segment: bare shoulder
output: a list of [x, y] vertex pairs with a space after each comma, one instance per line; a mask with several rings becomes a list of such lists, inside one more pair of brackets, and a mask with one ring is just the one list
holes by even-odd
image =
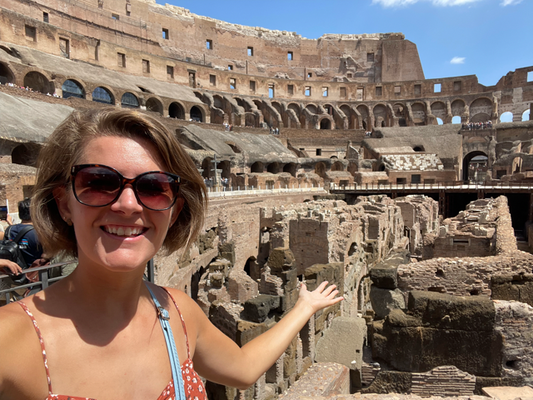
[[[19, 304], [11, 303], [0, 308], [0, 391], [10, 385], [14, 385], [20, 378], [26, 374], [37, 373], [38, 370], [34, 371], [30, 361], [36, 356], [34, 354], [40, 355], [38, 338], [33, 327], [33, 323], [29, 317]], [[36, 368], [39, 368], [38, 364], [34, 364]]]
[[189, 320], [198, 321], [204, 318], [207, 318], [202, 310], [196, 302], [188, 295], [182, 291], [178, 289], [165, 287], [175, 301], [178, 306], [181, 313], [186, 321]]

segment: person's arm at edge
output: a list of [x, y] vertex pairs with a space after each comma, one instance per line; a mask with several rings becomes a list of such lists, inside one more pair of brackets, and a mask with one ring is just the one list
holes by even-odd
[[197, 320], [197, 337], [195, 353], [193, 359], [196, 371], [208, 380], [241, 389], [245, 389], [254, 384], [260, 376], [270, 368], [283, 353], [311, 317], [319, 310], [333, 305], [341, 301], [343, 297], [335, 297], [338, 293], [334, 284], [327, 288], [327, 282], [323, 282], [314, 291], [309, 292], [303, 283], [300, 289], [299, 298], [295, 306], [277, 323], [268, 331], [255, 338], [241, 348], [213, 325], [203, 313]]

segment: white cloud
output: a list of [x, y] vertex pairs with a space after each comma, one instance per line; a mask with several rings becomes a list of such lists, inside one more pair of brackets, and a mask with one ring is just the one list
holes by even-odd
[[504, 6], [514, 5], [518, 4], [522, 2], [522, 0], [502, 0], [502, 3], [501, 1], [500, 5], [506, 7]]
[[452, 64], [464, 64], [465, 60], [465, 57], [453, 57], [450, 62]]
[[[411, 5], [416, 3], [420, 1], [430, 1], [433, 5], [438, 6], [459, 6], [468, 4], [483, 0], [372, 0], [372, 4], [379, 4], [386, 8], [393, 7], [399, 7]], [[523, 0], [501, 0], [505, 3], [510, 3], [508, 4], [517, 3]]]

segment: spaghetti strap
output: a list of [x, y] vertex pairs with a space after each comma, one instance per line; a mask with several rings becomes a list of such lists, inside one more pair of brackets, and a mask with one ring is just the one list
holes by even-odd
[[190, 351], [189, 346], [188, 336], [185, 322], [183, 317], [175, 300], [168, 290], [164, 287], [161, 287], [169, 296], [172, 300], [180, 317], [182, 325], [184, 332], [187, 350], [187, 359], [191, 359]]
[[41, 347], [43, 360], [46, 373], [47, 381], [48, 386], [49, 396], [53, 393], [52, 387], [47, 358], [44, 341], [42, 335], [35, 318], [31, 312], [26, 305], [26, 304], [21, 301], [17, 302], [31, 319], [35, 330], [37, 334]]

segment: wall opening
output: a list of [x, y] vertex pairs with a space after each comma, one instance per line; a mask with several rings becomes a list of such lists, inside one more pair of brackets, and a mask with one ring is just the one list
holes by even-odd
[[193, 121], [199, 122], [203, 122], [203, 115], [201, 109], [196, 106], [193, 106], [190, 111], [190, 119]]
[[162, 28], [162, 38], [166, 40], [169, 40], [169, 30], [165, 28]]
[[441, 85], [440, 83], [436, 83], [435, 85], [434, 83], [434, 93], [440, 93], [441, 91]]
[[92, 93], [92, 99], [93, 101], [102, 103], [107, 104], [114, 104], [114, 98], [110, 91], [105, 88], [101, 87], [96, 87]]
[[294, 60], [293, 59], [293, 52], [291, 51], [290, 50], [287, 54], [287, 59], [290, 61]]
[[212, 50], [213, 48], [213, 43], [211, 39], [207, 39], [206, 42], [206, 49], [208, 50]]
[[331, 129], [331, 121], [328, 119], [322, 119], [320, 122], [320, 129], [326, 130]]
[[77, 82], [73, 80], [67, 80], [63, 83], [62, 87], [62, 91], [63, 93], [62, 97], [66, 99], [70, 97], [83, 98], [85, 98], [85, 93], [81, 85]]
[[122, 96], [121, 100], [121, 104], [123, 107], [134, 108], [138, 108], [139, 106], [139, 102], [137, 98], [134, 94], [127, 92]]
[[512, 122], [513, 120], [513, 115], [512, 113], [508, 111], [509, 112], [505, 112], [500, 115], [500, 122], [504, 123], [507, 122]]

